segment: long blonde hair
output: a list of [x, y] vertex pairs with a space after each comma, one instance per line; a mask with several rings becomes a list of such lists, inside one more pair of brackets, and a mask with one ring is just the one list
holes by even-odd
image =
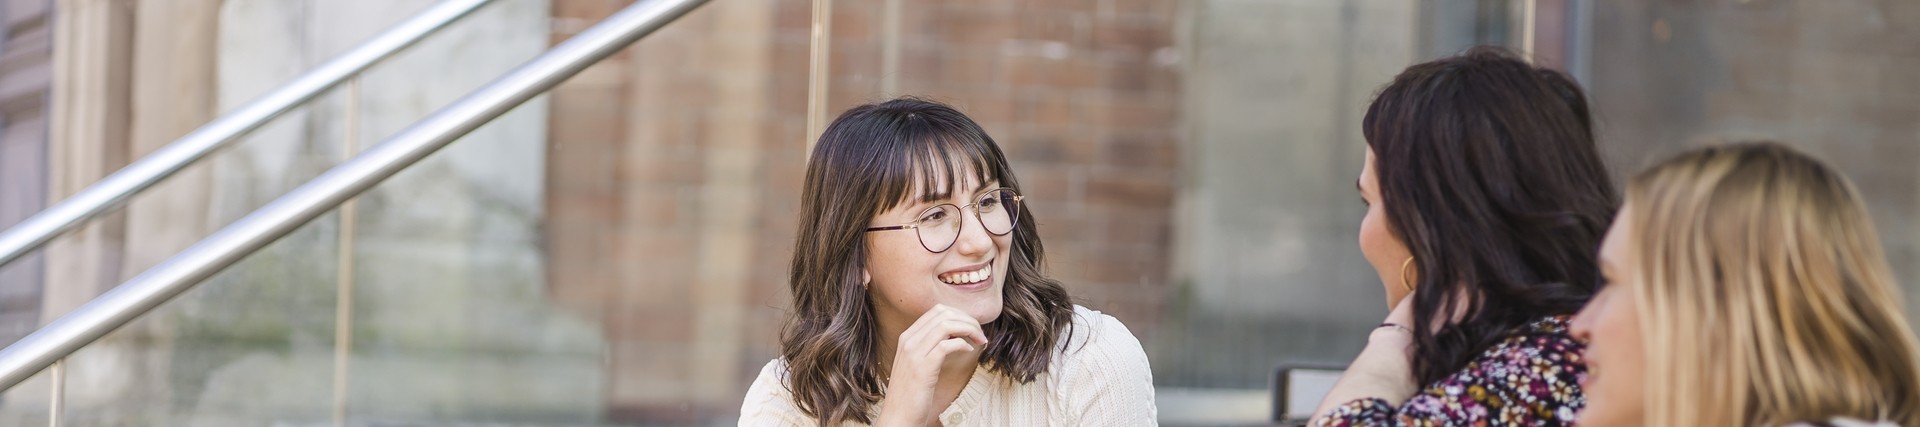
[[1844, 177], [1814, 159], [1775, 143], [1744, 143], [1715, 146], [1688, 152], [1638, 175], [1629, 183], [1627, 205], [1639, 267], [1632, 294], [1639, 306], [1648, 372], [1644, 396], [1649, 426], [1769, 426], [1842, 417], [1920, 426], [1920, 358], [1913, 331], [1903, 315], [1902, 298], [1858, 193]]

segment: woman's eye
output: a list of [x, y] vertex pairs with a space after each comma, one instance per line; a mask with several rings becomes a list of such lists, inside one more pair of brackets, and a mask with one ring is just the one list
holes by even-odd
[[944, 210], [936, 210], [936, 211], [929, 213], [922, 217], [919, 221], [924, 223], [931, 222], [937, 222], [946, 219], [946, 214]]

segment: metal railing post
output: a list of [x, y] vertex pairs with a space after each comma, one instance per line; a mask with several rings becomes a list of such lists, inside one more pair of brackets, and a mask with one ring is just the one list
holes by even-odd
[[239, 108], [225, 114], [50, 207], [0, 233], [0, 266], [9, 263], [85, 221], [118, 205], [134, 195], [281, 115], [307, 102], [327, 90], [494, 0], [446, 0]]
[[708, 0], [640, 0], [559, 45], [328, 171], [0, 351], [0, 391], [11, 387], [68, 354], [172, 298], [196, 284], [402, 170], [467, 133], [501, 115], [697, 7]]

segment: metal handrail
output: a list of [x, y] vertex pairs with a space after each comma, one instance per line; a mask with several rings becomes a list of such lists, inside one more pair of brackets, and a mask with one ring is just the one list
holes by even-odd
[[121, 169], [55, 205], [36, 214], [0, 233], [0, 265], [8, 264], [85, 221], [114, 207], [216, 150], [228, 145], [273, 119], [312, 100], [322, 93], [469, 14], [494, 0], [445, 0], [438, 4], [239, 108], [220, 117]]
[[335, 167], [192, 246], [0, 351], [0, 390], [9, 389], [35, 373], [191, 287], [457, 139], [708, 1], [704, 0], [644, 0], [630, 6], [347, 161]]

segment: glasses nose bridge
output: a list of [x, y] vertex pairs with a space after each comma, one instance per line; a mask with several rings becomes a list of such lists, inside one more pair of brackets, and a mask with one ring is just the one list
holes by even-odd
[[978, 211], [978, 206], [979, 202], [975, 202], [964, 205], [956, 205], [949, 203], [944, 204], [944, 206], [954, 206], [958, 212], [958, 217], [953, 226], [956, 241], [960, 235], [965, 233], [966, 226], [965, 225], [968, 214], [971, 213], [975, 223], [985, 232], [983, 215]]
[[970, 212], [975, 226], [970, 228], [976, 229], [990, 241], [995, 235], [986, 228], [984, 216], [978, 211], [978, 202], [957, 206], [961, 216], [953, 227], [953, 241], [948, 244], [948, 249], [952, 250], [955, 246], [960, 246], [962, 240], [967, 239], [968, 228], [966, 219]]

